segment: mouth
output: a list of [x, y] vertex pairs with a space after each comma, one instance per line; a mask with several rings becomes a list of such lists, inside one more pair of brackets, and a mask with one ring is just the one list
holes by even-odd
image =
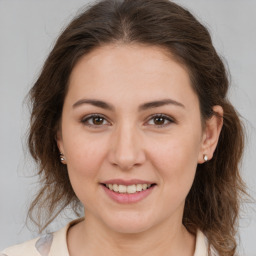
[[137, 203], [144, 200], [145, 198], [150, 196], [150, 195], [154, 194], [155, 188], [156, 186], [157, 188], [157, 183], [148, 180], [134, 179], [109, 179], [111, 180], [106, 180], [101, 182], [100, 184], [103, 189], [103, 190], [108, 197], [112, 200], [120, 204], [124, 204]]
[[105, 186], [108, 190], [121, 194], [134, 194], [141, 193], [146, 190], [148, 190], [154, 186], [156, 186], [156, 184], [155, 183], [149, 184], [148, 183], [136, 184], [127, 185], [111, 183], [101, 183], [101, 185]]

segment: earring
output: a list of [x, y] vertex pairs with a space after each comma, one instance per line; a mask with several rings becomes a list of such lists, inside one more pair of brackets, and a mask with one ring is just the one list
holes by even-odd
[[60, 160], [62, 163], [65, 159], [64, 154], [62, 153], [60, 153]]
[[206, 163], [208, 160], [208, 158], [206, 154], [205, 155], [204, 153], [203, 158]]

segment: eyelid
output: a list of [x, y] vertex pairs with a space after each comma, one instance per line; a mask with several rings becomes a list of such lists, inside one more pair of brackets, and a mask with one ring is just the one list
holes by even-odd
[[149, 126], [154, 126], [158, 128], [166, 127], [170, 125], [171, 124], [176, 122], [174, 118], [173, 118], [168, 115], [161, 113], [157, 113], [159, 114], [154, 114], [150, 116], [149, 117], [146, 122], [148, 123], [148, 122], [154, 118], [159, 117], [161, 117], [170, 122], [168, 124], [158, 125], [151, 125]]
[[109, 123], [108, 126], [111, 125], [111, 124], [105, 116], [101, 114], [95, 113], [94, 114], [90, 114], [85, 116], [82, 118], [81, 119], [81, 123], [86, 126], [94, 128], [101, 128], [107, 124], [98, 125], [95, 125], [87, 123], [87, 121], [91, 119], [92, 118], [98, 117], [102, 118]]
[[[87, 115], [82, 118], [81, 119], [81, 123], [86, 126], [94, 128], [101, 128], [107, 124], [98, 125], [90, 124], [88, 122], [86, 122], [92, 118], [99, 117], [104, 119], [104, 121], [108, 122], [107, 126], [111, 125], [111, 122], [102, 114], [95, 113]], [[176, 122], [174, 118], [173, 118], [168, 115], [161, 113], [156, 113], [158, 114], [153, 114], [148, 117], [146, 123], [147, 123], [154, 118], [159, 117], [163, 118], [168, 121], [168, 124], [158, 125], [157, 124], [149, 125], [150, 126], [154, 126], [158, 128], [166, 127], [170, 125], [171, 124]]]

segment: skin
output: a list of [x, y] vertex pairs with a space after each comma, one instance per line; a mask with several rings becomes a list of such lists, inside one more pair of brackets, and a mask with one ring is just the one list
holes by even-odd
[[[178, 63], [162, 49], [157, 47], [138, 45], [107, 45], [96, 49], [81, 58], [74, 68], [71, 74], [69, 87], [64, 103], [60, 129], [57, 136], [57, 141], [60, 151], [64, 154], [71, 183], [76, 194], [84, 206], [86, 219], [70, 228], [67, 237], [69, 251], [71, 256], [84, 255], [160, 255], [193, 255], [195, 248], [195, 237], [186, 230], [182, 223], [185, 200], [193, 182], [197, 165], [204, 162], [203, 155], [207, 154], [210, 161], [216, 146], [223, 121], [214, 116], [206, 122], [203, 130], [200, 113], [198, 97], [192, 89], [188, 73], [185, 67]], [[157, 184], [149, 195], [140, 202], [129, 204], [120, 204], [108, 197], [99, 183], [112, 178], [149, 180]], [[139, 106], [145, 103], [164, 100], [169, 98], [177, 103], [139, 110]], [[91, 99], [103, 101], [111, 105], [113, 109], [107, 109], [87, 103], [80, 103], [85, 99]], [[99, 114], [104, 118], [97, 121], [92, 118], [84, 122], [90, 114]], [[152, 118], [157, 114], [163, 114], [172, 120]], [[221, 106], [215, 106], [213, 111], [223, 114]]]

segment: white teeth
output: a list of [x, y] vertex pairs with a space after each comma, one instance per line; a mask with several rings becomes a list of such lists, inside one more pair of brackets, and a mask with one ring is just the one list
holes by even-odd
[[113, 189], [115, 192], [119, 192], [119, 186], [117, 184], [113, 184]]
[[118, 188], [119, 193], [126, 193], [127, 191], [127, 187], [124, 185], [119, 185], [119, 190]]
[[142, 187], [143, 190], [146, 190], [148, 186], [147, 184], [143, 184]]
[[130, 194], [138, 192], [140, 192], [149, 188], [153, 185], [149, 184], [135, 184], [127, 186], [126, 185], [110, 184], [106, 184], [106, 187], [113, 191], [121, 193], [126, 193]]
[[127, 193], [131, 193], [129, 194], [133, 193], [136, 193], [136, 185], [131, 185], [127, 186]]
[[136, 188], [137, 186], [137, 191], [142, 191], [142, 184], [137, 184], [137, 185]]

